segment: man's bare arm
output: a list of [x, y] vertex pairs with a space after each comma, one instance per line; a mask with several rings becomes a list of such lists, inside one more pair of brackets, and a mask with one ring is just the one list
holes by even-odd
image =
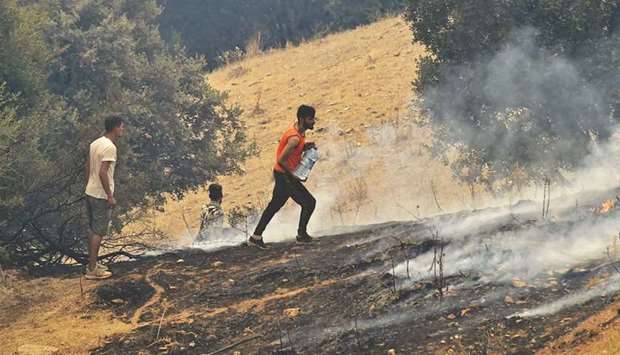
[[115, 206], [116, 202], [111, 192], [110, 183], [108, 175], [108, 170], [110, 165], [110, 161], [103, 161], [100, 168], [99, 175], [102, 185], [103, 188], [106, 193], [108, 202], [111, 207]]
[[300, 140], [297, 136], [293, 136], [288, 139], [287, 144], [282, 152], [278, 158], [278, 162], [283, 169], [284, 169], [286, 173], [292, 174], [287, 165], [286, 166], [286, 161], [288, 157], [293, 151], [298, 144], [299, 144]]

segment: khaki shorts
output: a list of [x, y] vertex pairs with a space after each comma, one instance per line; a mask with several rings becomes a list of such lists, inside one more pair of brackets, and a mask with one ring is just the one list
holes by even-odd
[[109, 208], [107, 200], [95, 198], [87, 195], [86, 197], [87, 213], [90, 228], [91, 232], [100, 236], [105, 236], [108, 234], [111, 221], [111, 209]]

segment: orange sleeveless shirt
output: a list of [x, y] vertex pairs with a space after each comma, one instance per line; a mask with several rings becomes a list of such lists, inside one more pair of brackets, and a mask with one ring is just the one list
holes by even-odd
[[294, 126], [292, 126], [285, 131], [281, 137], [276, 151], [276, 162], [273, 170], [284, 173], [285, 172], [281, 165], [278, 162], [278, 158], [285, 148], [287, 144], [289, 138], [296, 136], [300, 139], [299, 143], [287, 158], [286, 163], [287, 168], [292, 172], [296, 169], [301, 160], [303, 150], [305, 143], [305, 137], [300, 134]]

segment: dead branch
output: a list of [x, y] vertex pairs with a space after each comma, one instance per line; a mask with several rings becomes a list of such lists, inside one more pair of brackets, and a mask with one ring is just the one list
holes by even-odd
[[407, 249], [407, 244], [400, 239], [394, 236], [391, 236], [391, 237], [399, 242], [401, 250], [402, 250], [405, 256], [406, 262], [406, 266], [407, 278], [410, 279], [409, 264], [410, 258], [409, 253]]
[[161, 329], [163, 322], [163, 320], [167, 310], [167, 308], [164, 308], [164, 309], [161, 316], [159, 324], [155, 341], [157, 341], [159, 338]]
[[185, 212], [184, 209], [181, 209], [182, 217], [184, 223], [187, 230], [189, 236], [193, 235], [189, 224], [186, 218]]
[[545, 220], [548, 218], [549, 212], [551, 188], [551, 181], [547, 176], [544, 180], [543, 202], [542, 215], [543, 220]]
[[394, 236], [389, 236], [392, 238], [396, 240], [399, 244], [402, 250], [403, 249], [406, 247], [406, 244], [400, 239]]
[[470, 272], [466, 274], [462, 271], [460, 269], [458, 273], [459, 275], [460, 276], [465, 279], [469, 279], [471, 277], [472, 273], [473, 272]]
[[618, 272], [620, 273], [620, 269], [617, 269], [615, 265], [618, 264], [620, 264], [620, 261], [611, 261], [604, 263], [594, 267], [589, 270], [592, 272], [597, 271], [606, 267], [611, 266]]
[[439, 212], [443, 213], [443, 210], [440, 205], [438, 201], [436, 189], [434, 183], [432, 179], [430, 182], [432, 194], [433, 194], [434, 201], [439, 211]]
[[283, 350], [283, 343], [282, 332], [280, 320], [279, 319], [277, 323], [278, 327], [278, 332], [279, 338], [280, 344], [279, 342], [280, 348], [281, 353]]
[[[421, 222], [422, 220], [418, 215], [412, 212], [408, 209], [400, 204], [401, 203], [395, 202], [396, 205], [403, 210], [412, 216], [417, 222]], [[416, 207], [419, 208], [419, 206]]]
[[547, 187], [548, 191], [547, 196], [547, 210], [545, 211], [545, 215], [546, 215], [548, 219], [549, 215], [549, 205], [551, 205], [551, 179], [547, 180]]
[[[129, 253], [130, 252], [120, 251], [116, 251], [98, 257], [98, 260], [104, 260], [114, 258], [119, 256], [123, 256], [132, 259], [139, 259], [143, 257], [142, 255]], [[84, 258], [88, 256], [84, 254]]]
[[354, 321], [355, 332], [356, 342], [358, 348], [360, 347], [359, 336], [358, 325], [358, 321], [357, 316], [355, 316]]
[[360, 210], [365, 204], [368, 198], [368, 188], [366, 182], [361, 178], [357, 178], [349, 184], [348, 189], [349, 201], [354, 202], [355, 211], [354, 222], [356, 222], [359, 215]]
[[433, 249], [434, 253], [432, 263], [428, 271], [433, 271], [433, 280], [434, 284], [439, 296], [440, 301], [443, 300], [444, 293], [444, 289], [447, 290], [447, 287], [444, 275], [443, 261], [444, 251], [444, 245], [443, 241], [439, 235], [438, 230], [433, 226], [431, 226], [431, 233], [435, 242]]
[[161, 338], [163, 339], [160, 339], [151, 343], [144, 347], [147, 349], [150, 348], [155, 345], [167, 339], [165, 338]]
[[330, 208], [330, 211], [335, 212], [333, 211], [337, 212], [340, 219], [340, 223], [344, 225], [344, 215], [347, 209], [346, 202], [348, 200], [341, 200], [338, 202]]
[[[66, 223], [61, 224], [55, 231], [58, 237], [57, 241], [53, 236], [48, 234], [46, 228], [41, 228], [35, 220], [28, 225], [30, 230], [34, 233], [33, 239], [38, 241], [40, 245], [35, 249], [31, 248], [26, 250], [21, 250], [23, 255], [15, 258], [18, 264], [26, 265], [33, 261], [38, 261], [43, 256], [47, 254], [59, 254], [56, 258], [48, 259], [47, 262], [52, 263], [58, 263], [69, 258], [74, 260], [82, 264], [86, 264], [88, 260], [88, 255], [75, 250], [76, 246], [75, 243], [66, 245], [64, 237], [66, 231], [64, 227]], [[122, 256], [132, 259], [139, 259], [141, 255], [130, 253], [122, 249], [128, 246], [124, 244], [121, 249], [98, 257], [98, 260], [110, 260]]]
[[299, 271], [301, 272], [302, 269], [301, 264], [296, 253], [294, 255], [295, 261]]
[[[19, 228], [16, 228], [17, 232], [5, 239], [10, 242], [12, 242], [18, 239], [22, 234], [26, 227], [40, 218], [47, 215], [58, 212], [62, 209], [79, 203], [85, 199], [83, 195], [81, 197], [72, 201], [67, 202], [58, 204], [55, 208], [50, 209], [42, 211], [38, 211], [38, 213], [31, 215], [28, 219], [23, 222]], [[14, 222], [9, 220], [7, 224]]]
[[408, 250], [404, 250], [404, 251], [406, 258], [406, 267], [407, 277], [409, 280], [411, 279], [409, 266], [410, 260], [409, 252]]
[[391, 258], [392, 270], [393, 290], [394, 294], [397, 294], [397, 284], [395, 270], [395, 265], [393, 255]]

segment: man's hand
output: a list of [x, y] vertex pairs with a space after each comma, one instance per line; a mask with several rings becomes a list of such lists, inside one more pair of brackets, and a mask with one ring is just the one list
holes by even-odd
[[309, 149], [316, 148], [316, 144], [313, 142], [308, 142], [304, 144], [304, 146], [303, 150], [307, 150]]
[[296, 176], [291, 172], [287, 170], [286, 169], [285, 174], [293, 181], [303, 181], [298, 177]]
[[116, 204], [116, 200], [115, 200], [114, 196], [110, 195], [107, 200], [108, 203], [108, 207], [112, 209], [115, 208]]

